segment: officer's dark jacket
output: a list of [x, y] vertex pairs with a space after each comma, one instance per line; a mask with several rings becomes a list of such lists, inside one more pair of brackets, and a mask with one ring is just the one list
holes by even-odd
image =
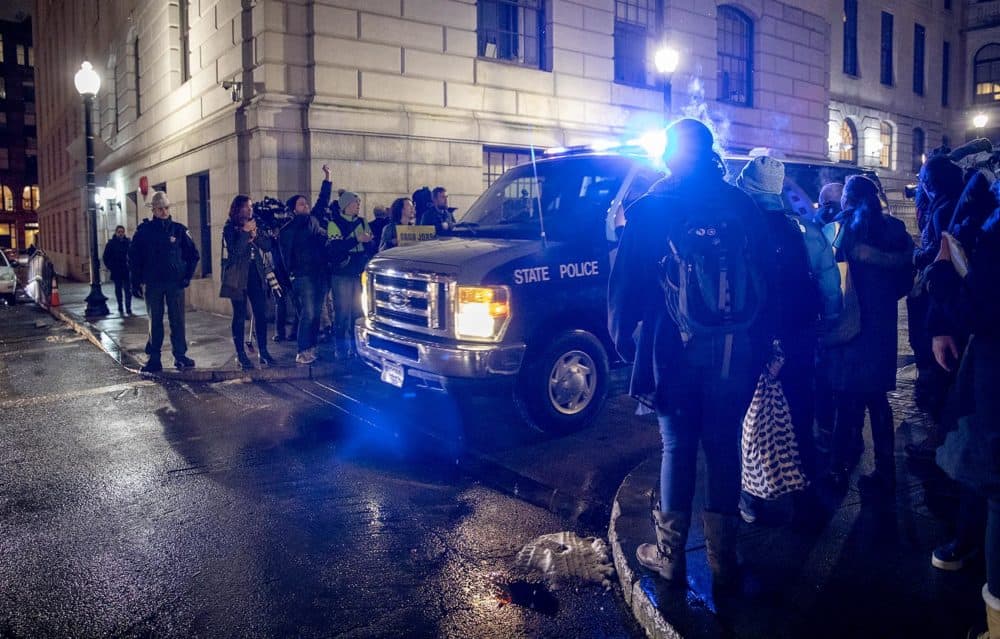
[[130, 273], [133, 283], [167, 287], [186, 287], [193, 276], [199, 259], [199, 254], [185, 226], [168, 218], [162, 220], [155, 218], [144, 220], [137, 229], [128, 252], [128, 260]]

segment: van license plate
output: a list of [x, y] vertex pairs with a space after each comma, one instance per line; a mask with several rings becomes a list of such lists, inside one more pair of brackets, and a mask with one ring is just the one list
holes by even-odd
[[383, 361], [381, 376], [381, 381], [400, 388], [404, 385], [405, 375], [403, 365], [388, 361]]

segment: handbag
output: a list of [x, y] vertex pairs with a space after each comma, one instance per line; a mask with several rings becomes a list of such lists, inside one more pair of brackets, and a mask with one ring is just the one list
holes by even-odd
[[777, 374], [783, 361], [780, 345], [776, 343], [775, 354], [767, 370], [760, 376], [752, 401], [743, 421], [742, 440], [742, 489], [753, 496], [769, 500], [806, 488], [810, 482], [803, 472], [801, 458], [793, 429], [789, 407]]

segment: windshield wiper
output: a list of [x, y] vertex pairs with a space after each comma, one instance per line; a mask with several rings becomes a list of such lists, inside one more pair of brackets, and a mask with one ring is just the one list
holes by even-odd
[[456, 230], [467, 229], [474, 235], [476, 234], [476, 230], [481, 224], [474, 222], [458, 222], [453, 224], [451, 228], [452, 230]]

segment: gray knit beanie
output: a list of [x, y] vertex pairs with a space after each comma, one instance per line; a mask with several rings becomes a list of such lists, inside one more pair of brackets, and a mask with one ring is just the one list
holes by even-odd
[[782, 194], [785, 171], [784, 164], [779, 160], [769, 157], [763, 156], [754, 158], [747, 163], [742, 170], [738, 179], [738, 186], [750, 194]]

